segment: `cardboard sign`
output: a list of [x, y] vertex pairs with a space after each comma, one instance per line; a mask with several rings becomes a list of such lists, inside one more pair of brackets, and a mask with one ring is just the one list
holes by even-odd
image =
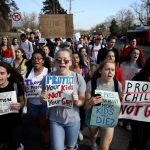
[[95, 94], [101, 94], [102, 100], [103, 100], [101, 104], [102, 105], [97, 106], [93, 106], [92, 111], [90, 123], [90, 125], [98, 126], [103, 127], [112, 127], [116, 125], [117, 125], [118, 121], [118, 118], [120, 110], [120, 100], [118, 94], [118, 92], [105, 91], [99, 90], [95, 90]]
[[10, 108], [10, 104], [12, 103], [16, 103], [17, 101], [16, 91], [9, 91], [11, 92], [6, 92], [0, 93], [0, 115], [2, 115], [10, 113], [18, 113], [18, 110], [13, 110]]
[[26, 87], [26, 94], [27, 98], [32, 98], [39, 97], [41, 93], [42, 90], [41, 85], [41, 79], [37, 80], [39, 79], [35, 79], [33, 78], [31, 79], [24, 79], [24, 80]]
[[143, 121], [146, 122], [150, 122], [150, 82], [131, 81], [130, 81], [126, 81], [125, 86], [125, 92], [122, 104], [120, 113], [119, 118], [123, 118], [127, 119]]
[[73, 104], [72, 93], [73, 93], [74, 85], [74, 77], [72, 76], [46, 76], [46, 88], [48, 92], [48, 96], [47, 105], [49, 107], [59, 106], [70, 107], [72, 108]]
[[73, 36], [73, 15], [71, 14], [43, 14], [45, 15], [40, 15], [40, 29], [42, 36], [42, 37], [47, 38], [55, 38], [57, 37], [70, 38], [68, 37], [72, 38]]

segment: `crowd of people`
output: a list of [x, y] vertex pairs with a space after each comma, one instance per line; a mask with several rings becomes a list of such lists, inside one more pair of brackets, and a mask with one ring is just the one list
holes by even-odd
[[[125, 87], [125, 81], [128, 80], [150, 82], [150, 57], [146, 61], [145, 59], [143, 50], [139, 47], [137, 45], [136, 37], [129, 39], [129, 43], [125, 45], [119, 51], [115, 46], [117, 39], [115, 36], [111, 35], [105, 38], [104, 39], [103, 34], [99, 34], [91, 36], [81, 35], [79, 39], [71, 38], [63, 39], [65, 38], [46, 39], [42, 38], [40, 32], [21, 33], [20, 39], [14, 38], [10, 41], [9, 37], [5, 36], [1, 37], [0, 52], [0, 93], [16, 91], [17, 98], [17, 102], [10, 103], [10, 110], [17, 110], [18, 113], [10, 112], [12, 113], [0, 113], [0, 150], [26, 150], [26, 146], [22, 140], [22, 114], [28, 114], [32, 119], [33, 124], [41, 128], [41, 140], [43, 150], [64, 150], [62, 149], [73, 150], [78, 149], [78, 139], [83, 140], [82, 130], [86, 125], [89, 129], [91, 145], [91, 150], [109, 150], [113, 137], [115, 126], [106, 128], [98, 126], [90, 126], [91, 109], [104, 101], [101, 95], [96, 95], [94, 90], [99, 90], [117, 92], [120, 97], [120, 101], [122, 101]], [[48, 95], [48, 91], [46, 87], [46, 76], [62, 76], [73, 77], [74, 81], [74, 88], [71, 94], [73, 103], [73, 107], [65, 107], [61, 106], [47, 107]], [[150, 134], [150, 123], [141, 121], [129, 120], [120, 119], [118, 125], [130, 128], [132, 136], [129, 145], [129, 150], [144, 150], [145, 146]], [[26, 93], [31, 88], [30, 81], [34, 81], [32, 88], [37, 90], [39, 96], [31, 96]], [[99, 147], [96, 142], [98, 135], [100, 136]], [[2, 101], [3, 97], [0, 97], [0, 104]]]

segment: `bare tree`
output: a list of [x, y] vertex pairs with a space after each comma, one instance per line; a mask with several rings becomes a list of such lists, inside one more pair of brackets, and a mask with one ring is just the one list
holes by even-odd
[[134, 11], [138, 20], [139, 20], [142, 25], [147, 25], [149, 20], [149, 12], [150, 14], [149, 9], [150, 7], [149, 0], [141, 0], [141, 3], [139, 4], [136, 2], [134, 2], [131, 6], [131, 7]]
[[121, 32], [126, 32], [127, 31], [129, 27], [133, 26], [134, 24], [135, 17], [133, 12], [129, 9], [123, 9], [119, 11], [116, 15], [116, 19], [118, 23], [118, 25], [119, 25], [121, 30], [123, 31]]
[[37, 29], [38, 25], [38, 17], [36, 13], [33, 12], [29, 14], [25, 13], [23, 15], [23, 28], [26, 29], [28, 28], [32, 30]]

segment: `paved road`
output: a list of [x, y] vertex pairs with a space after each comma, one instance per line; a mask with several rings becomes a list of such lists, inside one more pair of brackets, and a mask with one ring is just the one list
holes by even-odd
[[[23, 142], [26, 148], [25, 150], [42, 150], [41, 146], [40, 129], [32, 124], [31, 119], [28, 115], [27, 115], [23, 117], [24, 122], [23, 127]], [[127, 130], [121, 127], [117, 126], [115, 129], [114, 137], [112, 143], [110, 147], [110, 150], [127, 150], [130, 139], [131, 134], [130, 131]], [[89, 136], [89, 132], [87, 127], [85, 127], [83, 131], [84, 136], [84, 140], [80, 142], [79, 140], [78, 144], [79, 142], [79, 150], [90, 150], [90, 143]], [[150, 141], [148, 145], [148, 146], [146, 150], [150, 150]]]

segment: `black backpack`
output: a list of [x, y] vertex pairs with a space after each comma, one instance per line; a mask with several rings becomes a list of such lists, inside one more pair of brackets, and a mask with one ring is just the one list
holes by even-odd
[[[95, 93], [95, 91], [97, 84], [97, 78], [93, 78], [91, 81], [91, 89], [92, 87], [91, 92], [92, 97]], [[118, 81], [115, 79], [113, 79], [114, 81], [115, 92], [118, 92]]]

